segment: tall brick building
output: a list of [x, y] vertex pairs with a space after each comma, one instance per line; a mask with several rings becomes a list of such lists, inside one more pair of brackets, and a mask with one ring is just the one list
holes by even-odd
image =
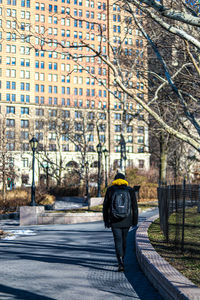
[[[100, 141], [109, 152], [109, 165], [110, 169], [122, 167], [129, 166], [133, 166], [144, 169], [149, 169], [148, 136], [148, 128], [145, 121], [147, 116], [141, 112], [135, 117], [131, 117], [141, 109], [113, 85], [111, 72], [106, 64], [96, 55], [92, 52], [92, 48], [114, 61], [115, 57], [115, 50], [123, 40], [123, 55], [130, 59], [132, 51], [138, 55], [137, 64], [138, 71], [145, 62], [140, 54], [144, 52], [144, 41], [137, 31], [131, 24], [131, 20], [114, 1], [62, 0], [47, 1], [37, 0], [0, 0], [0, 94], [1, 124], [1, 152], [5, 143], [6, 152], [10, 152], [16, 175], [15, 180], [17, 185], [31, 182], [31, 157], [32, 153], [28, 141], [35, 135], [39, 142], [37, 157], [37, 182], [45, 170], [41, 167], [44, 161], [57, 160], [62, 155], [63, 167], [70, 166], [71, 162], [80, 165], [88, 161], [91, 172], [95, 172], [97, 159], [96, 146]], [[139, 77], [137, 72], [132, 77], [131, 83], [137, 93], [145, 98], [145, 84]], [[121, 147], [122, 135], [126, 150], [122, 158]]]

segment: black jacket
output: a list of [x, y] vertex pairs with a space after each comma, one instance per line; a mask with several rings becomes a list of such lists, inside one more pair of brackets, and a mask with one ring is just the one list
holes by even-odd
[[[137, 225], [138, 221], [138, 207], [136, 198], [134, 190], [130, 187], [125, 184], [123, 184], [122, 185], [123, 181], [120, 179], [114, 181], [115, 184], [108, 188], [104, 199], [103, 208], [103, 220], [104, 218], [105, 227], [109, 227], [107, 226], [122, 228], [133, 226]], [[124, 219], [120, 221], [113, 218], [110, 214], [111, 198], [112, 200], [111, 196], [116, 189], [124, 189], [129, 191], [130, 192], [132, 208], [131, 213], [129, 216]], [[125, 180], [124, 182], [127, 183]]]

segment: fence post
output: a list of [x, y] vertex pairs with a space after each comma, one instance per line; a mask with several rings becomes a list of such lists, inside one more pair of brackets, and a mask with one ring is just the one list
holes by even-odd
[[167, 185], [167, 189], [166, 206], [165, 205], [166, 213], [166, 238], [168, 244], [169, 241], [169, 217], [170, 213], [169, 209], [170, 210], [171, 193], [171, 189], [170, 182], [168, 186]]
[[198, 201], [197, 212], [200, 213], [200, 184], [198, 187]]
[[183, 184], [183, 204], [182, 219], [182, 237], [181, 246], [181, 250], [184, 251], [184, 234], [185, 218], [185, 206], [186, 190], [186, 184], [185, 179], [184, 177]]

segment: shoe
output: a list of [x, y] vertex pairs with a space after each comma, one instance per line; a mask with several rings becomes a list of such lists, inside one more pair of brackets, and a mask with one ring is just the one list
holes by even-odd
[[120, 256], [117, 257], [118, 261], [118, 272], [123, 272], [124, 270], [124, 266], [123, 257], [118, 257]]
[[124, 266], [121, 262], [118, 266], [118, 272], [123, 272], [124, 270]]

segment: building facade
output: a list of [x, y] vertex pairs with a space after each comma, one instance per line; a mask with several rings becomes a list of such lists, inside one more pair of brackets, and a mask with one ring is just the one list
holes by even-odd
[[[0, 98], [1, 120], [1, 154], [5, 153], [9, 155], [5, 164], [14, 166], [16, 185], [31, 184], [32, 156], [29, 141], [34, 135], [39, 140], [36, 164], [36, 182], [40, 181], [40, 175], [45, 174], [46, 164], [55, 161], [50, 166], [53, 172], [53, 165], [62, 163], [63, 176], [71, 162], [76, 162], [78, 167], [83, 167], [88, 160], [91, 172], [95, 172], [97, 159], [96, 144], [101, 143], [109, 152], [109, 171], [114, 168], [137, 167], [143, 169], [149, 169], [148, 130], [146, 123], [147, 115], [130, 99], [114, 86], [111, 73], [107, 64], [103, 62], [100, 55], [115, 61], [117, 48], [123, 45], [123, 57], [130, 60], [132, 53], [137, 54], [137, 71], [140, 67], [140, 63], [146, 61], [140, 57], [144, 51], [142, 38], [120, 7], [113, 2], [100, 2], [85, 0], [60, 0], [56, 1], [28, 0], [0, 0]], [[145, 97], [145, 83], [140, 81], [138, 71], [130, 78], [126, 79], [140, 96]], [[122, 60], [121, 66], [125, 65]]]

